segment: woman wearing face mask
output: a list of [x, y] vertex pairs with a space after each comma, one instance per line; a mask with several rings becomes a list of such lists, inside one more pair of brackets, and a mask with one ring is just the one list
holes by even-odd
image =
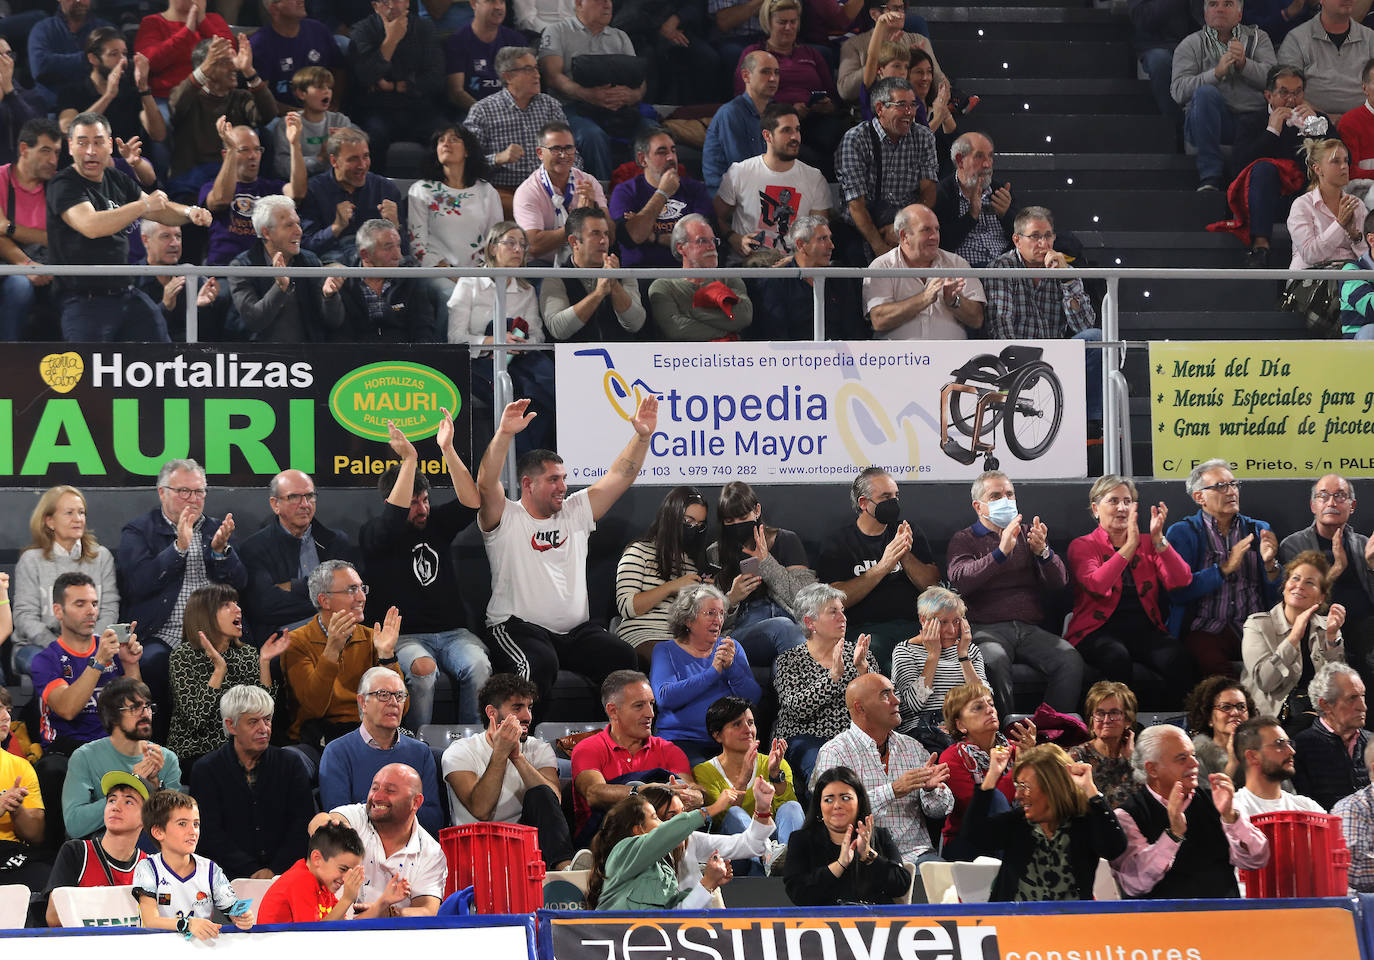
[[[737, 481], [724, 485], [719, 500], [720, 533], [718, 541], [707, 549], [707, 561], [720, 567], [715, 583], [727, 596], [727, 617], [724, 629], [740, 643], [754, 664], [772, 664], [777, 655], [805, 643], [805, 636], [795, 618], [792, 604], [799, 590], [816, 580], [799, 537], [793, 531], [763, 525], [761, 505], [749, 484]], [[740, 563], [746, 559], [757, 560], [757, 572], [742, 572]]]
[[917, 600], [917, 612], [922, 628], [920, 634], [911, 638], [894, 652], [892, 678], [902, 706], [903, 722], [899, 731], [917, 738], [932, 754], [938, 754], [954, 742], [943, 728], [943, 706], [946, 694], [960, 684], [987, 685], [982, 653], [972, 639], [964, 602], [955, 591], [934, 585], [923, 592]]
[[668, 627], [668, 615], [674, 599], [683, 589], [703, 583], [707, 507], [703, 496], [692, 486], [679, 486], [670, 490], [643, 538], [628, 544], [619, 562], [616, 579], [616, 605], [621, 618], [617, 636], [636, 649], [646, 669], [652, 661], [653, 650], [660, 643], [673, 640], [673, 636]]

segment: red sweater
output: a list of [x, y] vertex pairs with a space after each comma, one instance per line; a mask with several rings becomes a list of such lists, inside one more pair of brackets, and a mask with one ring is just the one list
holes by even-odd
[[135, 39], [135, 51], [147, 57], [150, 65], [150, 90], [156, 98], [168, 98], [172, 90], [191, 73], [191, 54], [200, 41], [216, 36], [234, 40], [226, 21], [218, 14], [206, 13], [195, 32], [189, 31], [183, 23], [168, 20], [160, 13], [143, 18]]
[[[1122, 576], [1127, 563], [1112, 545], [1105, 529], [1100, 526], [1091, 533], [1073, 540], [1069, 546], [1068, 555], [1075, 597], [1074, 610], [1064, 638], [1075, 647], [1085, 637], [1101, 628], [1116, 610], [1122, 591]], [[1148, 533], [1141, 536], [1136, 554], [1139, 561], [1133, 571], [1140, 602], [1151, 622], [1161, 631], [1166, 631], [1158, 599], [1162, 590], [1171, 591], [1187, 585], [1192, 581], [1192, 570], [1171, 546], [1157, 554]]]
[[[1367, 178], [1374, 175], [1374, 113], [1365, 102], [1344, 114], [1341, 119], [1338, 126], [1340, 137], [1348, 147], [1350, 154], [1350, 179]], [[1359, 165], [1363, 161], [1371, 161], [1371, 168], [1361, 169]]]

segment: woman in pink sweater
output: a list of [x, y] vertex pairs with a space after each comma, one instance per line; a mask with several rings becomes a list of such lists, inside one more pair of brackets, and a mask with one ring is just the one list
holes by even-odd
[[1163, 503], [1152, 507], [1148, 535], [1143, 537], [1139, 528], [1137, 490], [1131, 479], [1108, 474], [1095, 482], [1090, 493], [1091, 510], [1099, 525], [1094, 532], [1075, 539], [1067, 550], [1076, 602], [1064, 639], [1077, 647], [1085, 662], [1101, 671], [1108, 680], [1127, 683], [1137, 694], [1141, 705], [1153, 709], [1175, 707], [1191, 684], [1191, 665], [1183, 645], [1165, 631], [1161, 593], [1188, 585], [1192, 577], [1189, 566], [1170, 546], [1164, 535], [1167, 509]]

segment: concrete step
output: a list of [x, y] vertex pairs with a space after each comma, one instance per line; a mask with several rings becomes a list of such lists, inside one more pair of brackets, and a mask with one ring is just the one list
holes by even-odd
[[1033, 198], [1022, 192], [1018, 193], [1019, 202], [1031, 202], [1048, 207], [1054, 214], [1057, 227], [1075, 230], [1142, 231], [1171, 231], [1202, 230], [1207, 224], [1224, 217], [1225, 209], [1219, 194], [1179, 190], [1105, 190], [1081, 189], [1076, 186], [1059, 190], [1036, 191]]
[[[1191, 158], [1172, 154], [1020, 153], [1005, 151], [997, 143], [996, 162], [997, 176], [1005, 176], [1018, 191], [1049, 189], [1121, 189], [1144, 190], [1163, 189], [1192, 190], [1196, 184], [1196, 168]], [[971, 129], [979, 129], [973, 118], [966, 125]]]
[[[933, 10], [926, 15], [937, 52], [943, 53], [943, 45], [950, 42], [1005, 41], [1093, 42], [1128, 41], [1130, 37], [1129, 21], [1101, 15], [1101, 10], [1063, 10], [1039, 8], [1021, 8], [1003, 11], [1002, 15], [941, 20], [932, 17]], [[1014, 16], [1010, 14], [1021, 14], [1029, 16]]]
[[[1122, 337], [1129, 340], [1188, 340], [1309, 339], [1300, 318], [1290, 312], [1274, 310], [1272, 298], [1267, 309], [1245, 310], [1211, 310], [1204, 314], [1196, 310], [1150, 311], [1122, 311], [1120, 318]], [[1128, 360], [1126, 371], [1133, 395], [1148, 391], [1147, 360], [1133, 362]]]
[[977, 94], [983, 99], [967, 123], [977, 125], [983, 115], [1000, 113], [1069, 114], [1080, 115], [1080, 122], [1093, 122], [1097, 116], [1106, 114], [1159, 115], [1146, 81], [1128, 77], [1098, 78], [1089, 83], [1049, 78], [971, 77], [955, 75], [955, 86], [965, 94]]
[[980, 107], [970, 118], [966, 126], [986, 133], [993, 138], [998, 151], [1112, 154], [1176, 153], [1174, 132], [1171, 122], [1162, 116], [1100, 115], [1089, 119], [1082, 116], [1060, 113], [1032, 114], [1024, 111], [1018, 114], [983, 114]]
[[1060, 78], [1134, 77], [1136, 70], [1130, 44], [1124, 40], [1103, 42], [1046, 40], [1034, 41], [974, 41], [939, 41], [936, 48], [942, 67], [956, 77], [975, 74], [990, 76]]
[[[1197, 332], [1200, 325], [1224, 324], [1241, 316], [1274, 313], [1281, 286], [1277, 281], [1240, 279], [1244, 272], [1236, 262], [1237, 280], [1165, 280], [1123, 281], [1120, 286], [1121, 312], [1170, 314], [1176, 312], [1195, 311], [1191, 327], [1193, 339], [1202, 335]], [[1255, 330], [1253, 325], [1245, 327], [1241, 328]], [[1205, 317], [1197, 314], [1206, 311]]]

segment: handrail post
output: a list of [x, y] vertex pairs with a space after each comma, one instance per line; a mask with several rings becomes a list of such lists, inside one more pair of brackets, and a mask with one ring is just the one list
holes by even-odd
[[1102, 302], [1102, 333], [1104, 341], [1102, 362], [1103, 458], [1104, 473], [1119, 474], [1121, 469], [1120, 430], [1120, 412], [1114, 400], [1115, 385], [1113, 375], [1119, 368], [1119, 325], [1117, 313], [1119, 298], [1119, 279], [1115, 276], [1106, 278], [1107, 290]]
[[[494, 314], [492, 323], [493, 343], [497, 348], [492, 351], [493, 375], [493, 441], [497, 435], [505, 406], [513, 400], [513, 387], [507, 371], [509, 356], [508, 351], [502, 348], [507, 342], [506, 332], [507, 300], [507, 278], [501, 276], [494, 279]], [[518, 491], [515, 478], [515, 452], [513, 443], [508, 451], [502, 474], [503, 483], [507, 491]], [[474, 456], [480, 458], [475, 450]]]
[[818, 275], [811, 278], [813, 285], [813, 340], [822, 341], [826, 340], [825, 329], [825, 303], [824, 286], [826, 282], [826, 277]]
[[200, 278], [198, 274], [193, 273], [186, 276], [186, 282], [183, 288], [185, 317], [186, 339], [187, 344], [198, 343], [198, 316], [197, 301]]

